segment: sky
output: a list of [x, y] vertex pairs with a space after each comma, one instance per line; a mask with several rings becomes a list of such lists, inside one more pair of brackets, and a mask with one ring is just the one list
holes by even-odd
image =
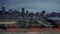
[[50, 12], [60, 12], [60, 0], [0, 0], [0, 10], [2, 6], [4, 6], [8, 9], [12, 9], [15, 10], [15, 9], [20, 11], [22, 7], [23, 7], [30, 12], [40, 12], [44, 10], [49, 13]]

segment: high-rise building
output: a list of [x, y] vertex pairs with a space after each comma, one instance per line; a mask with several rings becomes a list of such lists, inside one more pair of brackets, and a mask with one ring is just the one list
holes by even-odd
[[4, 11], [7, 9], [4, 7], [3, 6], [1, 10]]
[[45, 14], [45, 11], [42, 11], [42, 14]]
[[29, 12], [27, 10], [25, 15], [28, 16]]
[[45, 13], [45, 10], [44, 12], [43, 10], [41, 15], [42, 17]]
[[35, 16], [39, 16], [39, 13], [37, 12], [36, 11]]
[[22, 13], [25, 13], [25, 8], [22, 8]]
[[34, 13], [32, 12], [30, 12], [29, 15], [31, 17], [33, 17]]
[[25, 15], [25, 8], [22, 8], [21, 15], [23, 18]]
[[26, 15], [27, 14], [30, 12], [26, 11]]
[[5, 7], [1, 7], [2, 14], [5, 14], [6, 10], [6, 8]]

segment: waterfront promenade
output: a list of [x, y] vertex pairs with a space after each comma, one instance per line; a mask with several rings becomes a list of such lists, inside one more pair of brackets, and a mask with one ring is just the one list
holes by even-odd
[[56, 29], [50, 28], [17, 28], [19, 29], [15, 28], [9, 28], [11, 29], [1, 30], [0, 28], [0, 34], [60, 34], [60, 28], [58, 29], [57, 27]]
[[50, 28], [8, 28], [10, 29], [7, 29], [3, 30], [5, 29], [0, 29], [0, 32], [60, 32], [60, 28], [54, 28], [56, 29]]

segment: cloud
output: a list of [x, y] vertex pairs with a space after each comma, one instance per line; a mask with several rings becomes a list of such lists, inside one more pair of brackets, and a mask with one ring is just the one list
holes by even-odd
[[0, 6], [6, 6], [7, 8], [18, 9], [19, 10], [23, 7], [25, 7], [27, 10], [35, 12], [38, 11], [46, 10], [45, 11], [49, 12], [56, 11], [54, 12], [59, 11], [60, 11], [60, 0], [3, 0], [5, 1], [1, 0], [0, 2]]

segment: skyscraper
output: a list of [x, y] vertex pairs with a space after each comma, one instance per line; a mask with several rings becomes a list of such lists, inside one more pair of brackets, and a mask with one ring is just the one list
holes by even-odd
[[42, 11], [42, 14], [45, 14], [45, 11]]
[[28, 17], [29, 12], [27, 10], [25, 15]]
[[22, 13], [25, 13], [25, 8], [22, 8]]
[[36, 11], [35, 16], [39, 16], [39, 13], [37, 12]]
[[7, 9], [4, 7], [3, 6], [1, 10], [4, 11]]
[[42, 17], [45, 13], [45, 10], [44, 12], [43, 10], [41, 15]]
[[25, 15], [25, 8], [22, 8], [21, 15], [23, 18]]
[[26, 11], [27, 14], [30, 12]]
[[1, 7], [2, 14], [5, 14], [6, 10], [6, 8], [5, 7]]

